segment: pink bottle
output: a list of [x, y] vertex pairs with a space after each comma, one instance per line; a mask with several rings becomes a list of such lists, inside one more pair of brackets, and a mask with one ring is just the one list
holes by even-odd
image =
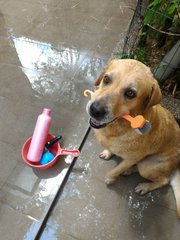
[[51, 123], [51, 109], [44, 108], [42, 114], [38, 116], [36, 124], [32, 138], [30, 146], [28, 151], [27, 158], [30, 161], [35, 162], [39, 162], [43, 153], [45, 146], [46, 141], [48, 133]]

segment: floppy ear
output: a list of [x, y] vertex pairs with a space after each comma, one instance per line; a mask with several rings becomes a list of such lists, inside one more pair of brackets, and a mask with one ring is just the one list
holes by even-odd
[[95, 86], [98, 86], [103, 78], [103, 77], [105, 73], [105, 69], [100, 75], [96, 81], [95, 84]]
[[145, 110], [146, 110], [151, 107], [160, 103], [162, 99], [162, 96], [160, 88], [156, 80], [155, 79], [151, 89], [151, 93], [149, 97], [146, 102]]

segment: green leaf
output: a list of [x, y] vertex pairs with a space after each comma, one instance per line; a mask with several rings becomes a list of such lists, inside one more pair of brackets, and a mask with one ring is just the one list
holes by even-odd
[[152, 0], [152, 4], [151, 2], [148, 7], [153, 7], [154, 5], [154, 7], [158, 5], [161, 5], [163, 2], [163, 0], [154, 0], [153, 2]]
[[145, 18], [144, 19], [144, 25], [150, 24], [152, 20], [154, 15], [154, 11], [153, 11], [150, 9], [149, 9], [146, 14]]
[[172, 15], [176, 9], [176, 5], [174, 4], [173, 4], [168, 8], [166, 13], [169, 15]]

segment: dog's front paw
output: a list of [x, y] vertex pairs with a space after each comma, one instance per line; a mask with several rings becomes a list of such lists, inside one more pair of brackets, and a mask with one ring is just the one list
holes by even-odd
[[109, 173], [107, 173], [105, 179], [105, 183], [108, 185], [113, 184], [116, 180], [116, 178], [111, 177]]
[[99, 155], [100, 158], [105, 160], [109, 160], [112, 156], [113, 154], [108, 150], [106, 149], [102, 151]]
[[149, 192], [150, 191], [149, 186], [149, 184], [147, 183], [141, 183], [137, 185], [135, 189], [135, 192], [141, 195], [143, 195]]

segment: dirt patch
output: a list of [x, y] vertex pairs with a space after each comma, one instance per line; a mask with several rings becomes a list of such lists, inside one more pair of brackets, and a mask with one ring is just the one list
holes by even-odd
[[[180, 82], [176, 81], [176, 76], [175, 77], [168, 79], [161, 85], [161, 89], [164, 96], [170, 95], [175, 98], [180, 99]], [[180, 72], [176, 75], [179, 76], [180, 78]]]

